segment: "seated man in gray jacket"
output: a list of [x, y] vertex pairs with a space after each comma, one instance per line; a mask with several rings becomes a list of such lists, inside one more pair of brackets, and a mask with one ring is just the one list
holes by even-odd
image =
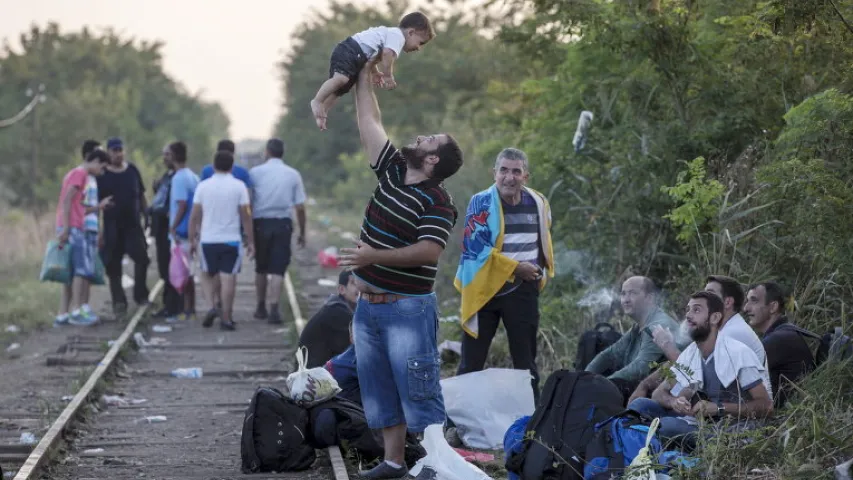
[[586, 371], [597, 373], [605, 376], [618, 386], [623, 395], [624, 399], [628, 399], [641, 380], [649, 374], [651, 364], [664, 360], [664, 353], [654, 342], [651, 333], [655, 326], [659, 325], [676, 335], [678, 331], [678, 323], [656, 305], [657, 292], [653, 281], [647, 277], [635, 276], [628, 279], [623, 283], [621, 293], [621, 305], [624, 313], [632, 318], [635, 323], [617, 342], [598, 354], [586, 368]]

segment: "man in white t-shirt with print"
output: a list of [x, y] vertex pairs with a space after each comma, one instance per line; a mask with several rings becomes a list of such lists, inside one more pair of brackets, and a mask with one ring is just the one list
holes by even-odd
[[[234, 163], [234, 156], [228, 151], [218, 151], [213, 159], [214, 175], [198, 185], [193, 198], [193, 205], [190, 222], [189, 238], [193, 240], [192, 252], [200, 252], [200, 265], [202, 274], [208, 276], [210, 281], [204, 282], [205, 287], [211, 289], [217, 276], [221, 287], [221, 329], [226, 330], [235, 330], [236, 326], [233, 317], [233, 305], [236, 288], [236, 274], [240, 272], [242, 257], [240, 247], [242, 239], [241, 224], [248, 237], [246, 250], [249, 257], [254, 256], [254, 243], [248, 191], [244, 183], [230, 174]], [[207, 316], [202, 324], [206, 328], [212, 326], [215, 317]], [[211, 291], [206, 293], [209, 300], [215, 298]]]

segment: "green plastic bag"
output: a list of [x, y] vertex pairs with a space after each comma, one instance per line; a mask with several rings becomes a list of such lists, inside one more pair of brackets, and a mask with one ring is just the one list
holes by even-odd
[[99, 254], [95, 252], [95, 263], [94, 274], [90, 281], [91, 285], [105, 285], [105, 268]]
[[71, 249], [68, 244], [60, 250], [58, 240], [52, 240], [48, 242], [39, 278], [43, 282], [49, 281], [66, 284], [71, 281]]

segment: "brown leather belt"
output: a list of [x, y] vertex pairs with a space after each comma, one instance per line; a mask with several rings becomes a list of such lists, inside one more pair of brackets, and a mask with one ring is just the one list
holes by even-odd
[[402, 295], [387, 293], [373, 293], [361, 292], [359, 297], [371, 304], [380, 304], [393, 303], [401, 299], [406, 298], [406, 296]]

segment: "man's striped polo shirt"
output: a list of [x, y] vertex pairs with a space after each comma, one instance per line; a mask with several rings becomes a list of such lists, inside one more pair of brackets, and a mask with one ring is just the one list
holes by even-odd
[[[407, 168], [406, 159], [388, 140], [381, 152], [377, 164], [372, 167], [378, 177], [379, 183], [366, 209], [360, 236], [363, 242], [377, 249], [395, 249], [412, 245], [422, 240], [432, 241], [444, 248], [457, 219], [457, 211], [450, 196], [442, 184], [441, 180], [431, 179], [412, 185], [404, 185]], [[436, 263], [412, 267], [393, 267], [381, 265], [370, 265], [356, 269], [354, 273], [363, 281], [383, 291], [406, 295], [424, 295], [432, 292], [437, 269]]]

